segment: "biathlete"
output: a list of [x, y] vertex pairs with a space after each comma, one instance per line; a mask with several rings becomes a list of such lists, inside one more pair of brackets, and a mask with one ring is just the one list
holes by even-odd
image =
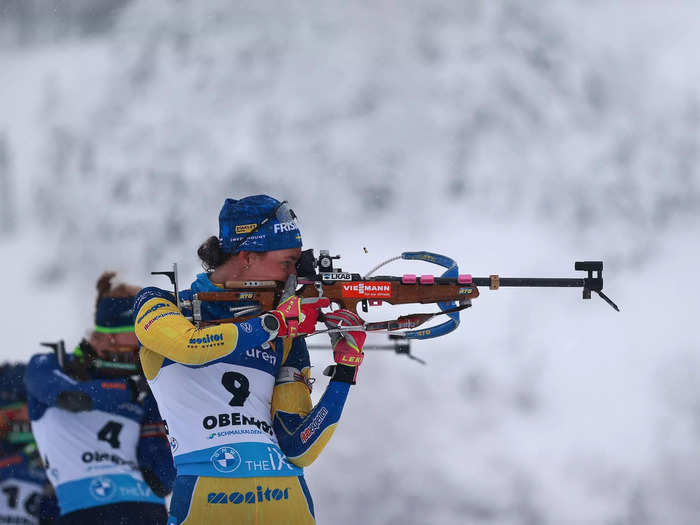
[[271, 312], [240, 322], [226, 322], [201, 328], [190, 322], [193, 304], [202, 320], [229, 319], [244, 311], [248, 315], [258, 306], [251, 301], [199, 303], [197, 293], [221, 290], [227, 281], [284, 281], [295, 273], [302, 243], [295, 215], [284, 203], [263, 194], [238, 200], [226, 199], [219, 216], [220, 237], [211, 237], [197, 250], [205, 270], [180, 297], [181, 311], [173, 294], [158, 288], [144, 288], [136, 299], [135, 330], [141, 344], [140, 356], [142, 367], [167, 424], [177, 475], [170, 508], [169, 524], [249, 523], [264, 524], [315, 524], [312, 500], [302, 470], [314, 461], [333, 434], [360, 363], [365, 335], [358, 315], [345, 309], [324, 316], [328, 327], [359, 327], [342, 337], [335, 331], [332, 336], [336, 364], [328, 387], [316, 406], [312, 406], [309, 354], [302, 335], [313, 333], [321, 308], [330, 305], [327, 298], [304, 299], [292, 295]]
[[27, 367], [25, 380], [29, 396], [28, 403], [32, 427], [48, 477], [55, 488], [61, 514], [58, 523], [62, 525], [96, 523], [107, 525], [146, 524], [164, 524], [168, 520], [164, 498], [171, 490], [175, 474], [164, 425], [156, 404], [144, 381], [139, 381], [137, 367], [138, 343], [133, 331], [132, 314], [135, 295], [140, 288], [123, 284], [112, 287], [113, 273], [106, 273], [99, 279], [94, 330], [88, 340], [82, 340], [73, 353], [64, 357], [53, 354], [38, 354], [32, 357]]
[[28, 415], [24, 383], [25, 365], [18, 363], [6, 363], [0, 366], [0, 524], [45, 525], [53, 524], [58, 515], [58, 507], [55, 497], [42, 467], [31, 430]]

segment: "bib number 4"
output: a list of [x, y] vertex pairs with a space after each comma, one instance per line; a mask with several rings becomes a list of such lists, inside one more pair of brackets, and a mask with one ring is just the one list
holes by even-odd
[[120, 447], [119, 435], [123, 427], [123, 424], [113, 421], [108, 421], [99, 431], [97, 435], [98, 440], [103, 441], [109, 443], [111, 447], [116, 449]]

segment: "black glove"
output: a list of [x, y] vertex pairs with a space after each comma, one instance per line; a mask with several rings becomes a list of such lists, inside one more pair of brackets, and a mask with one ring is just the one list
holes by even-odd
[[93, 410], [93, 400], [88, 394], [78, 391], [63, 391], [58, 394], [56, 402], [57, 407], [73, 412], [78, 412]]
[[127, 377], [126, 382], [132, 393], [132, 402], [142, 404], [151, 392], [146, 379], [143, 376], [140, 375], [136, 376]]
[[324, 369], [323, 374], [330, 377], [332, 382], [333, 381], [345, 382], [354, 385], [356, 384], [357, 367], [340, 364], [336, 364], [334, 365], [329, 365]]
[[144, 480], [149, 486], [155, 495], [159, 497], [164, 497], [168, 495], [172, 490], [166, 485], [149, 469], [145, 467], [141, 467], [140, 469]]

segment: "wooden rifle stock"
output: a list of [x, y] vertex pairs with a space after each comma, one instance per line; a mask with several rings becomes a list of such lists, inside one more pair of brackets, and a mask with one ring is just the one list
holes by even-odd
[[[357, 304], [367, 301], [371, 304], [385, 302], [393, 305], [404, 304], [425, 304], [456, 301], [460, 302], [480, 296], [478, 288], [472, 284], [461, 284], [454, 278], [434, 278], [429, 282], [404, 283], [400, 277], [387, 276], [368, 279], [357, 278], [345, 281], [320, 281], [300, 280], [301, 287], [295, 294], [304, 298], [326, 297], [340, 308], [345, 308], [357, 313]], [[201, 327], [224, 322], [241, 322], [276, 308], [281, 298], [284, 283], [273, 281], [227, 281], [224, 290], [219, 292], [199, 292], [196, 297], [202, 301], [220, 302], [253, 301], [260, 305], [260, 311], [253, 315], [242, 316], [201, 322]]]
[[[405, 284], [400, 277], [375, 277], [370, 279], [360, 279], [348, 281], [336, 281], [323, 285], [323, 296], [343, 308], [357, 312], [357, 304], [367, 301], [371, 304], [385, 302], [393, 305], [406, 304], [426, 304], [442, 302], [461, 301], [478, 297], [480, 293], [475, 285], [459, 284], [456, 279], [444, 278], [435, 278], [431, 284]], [[317, 297], [319, 292], [314, 285], [302, 280], [303, 286], [296, 294], [302, 297]]]

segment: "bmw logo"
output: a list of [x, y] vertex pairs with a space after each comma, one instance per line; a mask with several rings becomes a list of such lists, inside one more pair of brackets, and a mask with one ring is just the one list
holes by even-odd
[[214, 452], [211, 457], [211, 461], [214, 468], [220, 472], [227, 473], [233, 472], [239, 467], [242, 462], [240, 455], [234, 448], [226, 446], [227, 447], [221, 447]]
[[116, 494], [116, 484], [108, 478], [102, 477], [91, 480], [89, 488], [90, 492], [95, 499], [102, 500], [109, 500]]

